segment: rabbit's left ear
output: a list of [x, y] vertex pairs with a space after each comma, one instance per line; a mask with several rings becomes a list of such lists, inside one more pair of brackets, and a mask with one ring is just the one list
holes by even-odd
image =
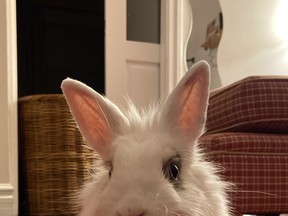
[[196, 139], [203, 133], [204, 126], [206, 119], [206, 115], [208, 103], [210, 80], [210, 70], [209, 66], [206, 62], [202, 61], [193, 66], [185, 75], [180, 81], [176, 87], [168, 97], [164, 105], [164, 112], [163, 121], [168, 125], [172, 132], [176, 132], [181, 136], [189, 139], [193, 138]]

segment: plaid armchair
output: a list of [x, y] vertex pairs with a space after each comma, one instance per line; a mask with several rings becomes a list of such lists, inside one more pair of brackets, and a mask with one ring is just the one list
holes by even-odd
[[231, 202], [235, 215], [248, 214], [259, 214], [264, 215], [284, 213], [288, 213], [288, 76], [254, 76], [241, 80], [226, 87], [213, 91], [210, 96], [207, 120], [206, 133], [200, 138], [200, 142], [206, 150], [209, 158], [219, 164], [223, 167], [222, 173], [224, 179], [234, 183], [233, 191], [230, 192]]

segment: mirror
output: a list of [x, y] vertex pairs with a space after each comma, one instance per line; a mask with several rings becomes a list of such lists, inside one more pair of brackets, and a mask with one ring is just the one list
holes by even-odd
[[[189, 0], [192, 9], [193, 23], [191, 35], [188, 43], [186, 57], [187, 55], [187, 62], [188, 68], [192, 66], [194, 62], [201, 60], [206, 60], [210, 64], [211, 68], [211, 90], [222, 86], [217, 67], [217, 55], [218, 45], [221, 35], [217, 29], [220, 21], [219, 14], [221, 12], [221, 8], [218, 0], [204, 0], [200, 1], [196, 0]], [[212, 35], [214, 36], [208, 39]]]

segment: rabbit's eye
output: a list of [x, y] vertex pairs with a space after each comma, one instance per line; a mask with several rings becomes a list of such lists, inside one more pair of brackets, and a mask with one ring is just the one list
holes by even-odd
[[177, 181], [179, 177], [179, 169], [177, 165], [175, 164], [170, 164], [168, 167], [168, 175], [169, 179], [173, 181]]
[[108, 174], [109, 180], [111, 178], [113, 169], [113, 165], [111, 161], [104, 163], [104, 165], [107, 169], [108, 170]]
[[163, 171], [165, 176], [169, 181], [173, 183], [179, 180], [180, 172], [180, 168], [181, 164], [180, 161], [180, 157], [178, 156], [173, 156], [173, 157], [168, 160], [168, 161], [164, 163], [163, 167]]
[[109, 178], [110, 179], [112, 175], [112, 173], [113, 167], [111, 165], [111, 167], [108, 174]]

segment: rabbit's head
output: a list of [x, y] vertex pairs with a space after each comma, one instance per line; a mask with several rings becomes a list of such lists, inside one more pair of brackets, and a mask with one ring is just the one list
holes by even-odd
[[80, 193], [81, 207], [81, 216], [222, 216], [229, 216], [226, 195], [226, 183], [222, 182], [218, 176], [216, 170], [212, 164], [204, 160], [202, 154], [197, 145], [197, 140], [204, 130], [209, 92], [209, 66], [204, 62], [199, 62], [193, 68], [189, 70], [166, 100], [153, 107], [139, 111], [130, 103], [128, 111], [122, 111], [110, 101], [80, 82], [69, 79], [63, 81], [62, 88], [68, 104], [82, 134], [89, 144], [100, 156], [102, 161], [93, 181], [85, 186]]

